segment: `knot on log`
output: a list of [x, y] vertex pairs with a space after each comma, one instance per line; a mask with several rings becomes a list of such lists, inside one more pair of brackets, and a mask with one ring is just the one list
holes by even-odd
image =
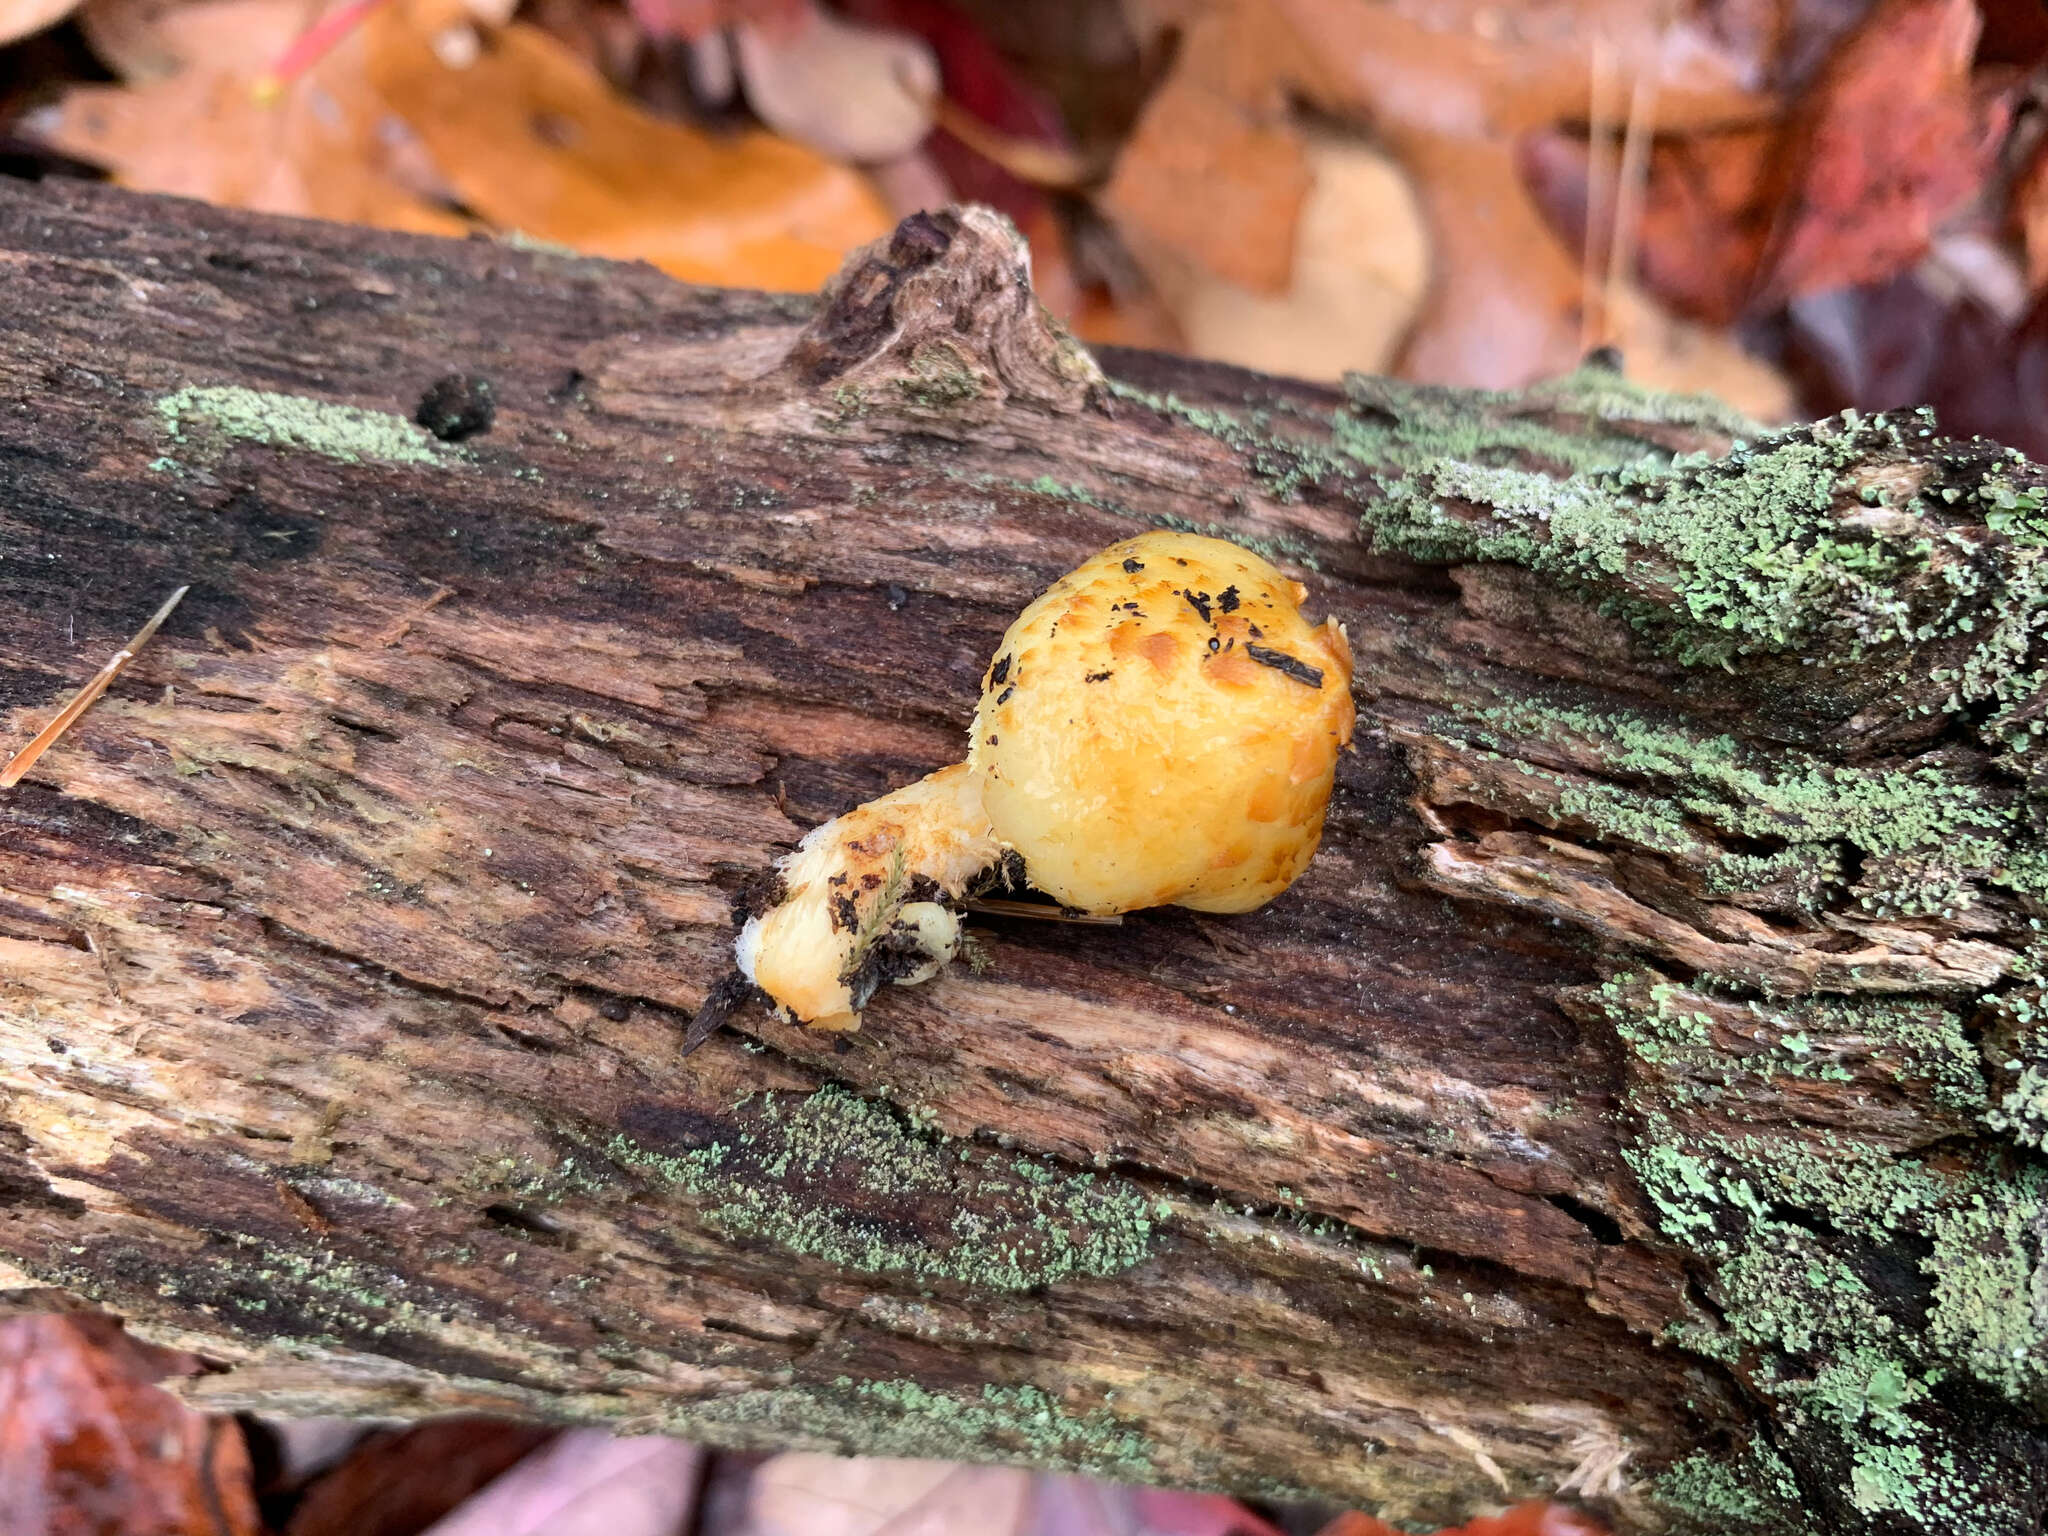
[[1006, 404], [1025, 403], [1051, 412], [1074, 413], [1090, 405], [1107, 408], [1103, 376], [1092, 357], [1044, 310], [1030, 287], [1028, 246], [1009, 220], [983, 206], [911, 214], [891, 235], [858, 250], [823, 290], [821, 308], [790, 351], [785, 367], [811, 388], [832, 388], [839, 409], [860, 412], [871, 406], [914, 417], [924, 426], [991, 421]]

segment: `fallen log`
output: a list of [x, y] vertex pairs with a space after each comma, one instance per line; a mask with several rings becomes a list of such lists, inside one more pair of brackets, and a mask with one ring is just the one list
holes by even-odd
[[[1911, 413], [1762, 435], [1711, 404], [1646, 395], [1603, 366], [1512, 396], [1354, 380], [1341, 392], [1153, 354], [1081, 350], [1038, 310], [1015, 234], [982, 213], [921, 215], [851, 262], [820, 302], [681, 287], [648, 270], [554, 252], [290, 222], [96, 188], [0, 185], [0, 726], [24, 742], [176, 586], [192, 590], [144, 652], [0, 803], [0, 1251], [18, 1303], [85, 1300], [220, 1367], [185, 1387], [198, 1403], [274, 1414], [502, 1412], [753, 1444], [992, 1459], [1355, 1504], [1403, 1521], [1452, 1521], [1521, 1496], [1578, 1496], [1622, 1528], [2030, 1531], [2048, 1509], [2042, 916], [2048, 909], [2041, 761], [2044, 474], [1992, 444], [1947, 442]], [[749, 1005], [685, 1060], [683, 1028], [724, 973], [745, 892], [809, 826], [958, 757], [982, 670], [1007, 620], [1050, 579], [1119, 536], [1158, 526], [1223, 534], [1284, 563], [1351, 632], [1361, 720], [1317, 862], [1285, 898], [1242, 918], [1150, 911], [1105, 928], [984, 917], [987, 968], [878, 996], [858, 1036], [812, 1035]]]

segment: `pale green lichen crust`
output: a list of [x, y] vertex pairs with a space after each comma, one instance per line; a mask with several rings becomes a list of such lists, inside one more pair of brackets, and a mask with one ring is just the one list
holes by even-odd
[[848, 1271], [950, 1281], [996, 1291], [1021, 1291], [1069, 1279], [1117, 1275], [1144, 1260], [1154, 1244], [1154, 1206], [1137, 1187], [1114, 1177], [1065, 1172], [1039, 1158], [980, 1149], [913, 1131], [889, 1108], [829, 1085], [806, 1097], [773, 1093], [757, 1096], [736, 1113], [734, 1133], [685, 1152], [658, 1151], [622, 1134], [601, 1149], [612, 1162], [693, 1200], [704, 1224], [730, 1236], [756, 1238]]
[[1667, 1471], [1655, 1488], [1686, 1529], [1798, 1531], [1829, 1528], [1828, 1509], [1904, 1530], [1998, 1533], [2021, 1531], [2031, 1491], [2009, 1483], [2011, 1467], [1956, 1455], [1960, 1426], [1980, 1427], [2001, 1401], [2029, 1415], [2048, 1405], [2048, 1275], [2041, 1248], [2048, 1221], [2048, 1173], [2007, 1147], [1955, 1137], [1921, 1149], [1884, 1145], [1884, 1126], [1828, 1129], [1775, 1112], [1801, 1082], [1855, 1079], [1874, 1098], [1888, 1088], [1940, 1102], [1961, 1128], [1990, 1109], [1961, 1014], [1926, 1003], [1820, 1000], [1772, 1003], [1640, 972], [1618, 976], [1577, 1000], [1604, 1015], [1641, 1065], [1631, 1071], [1626, 1106], [1632, 1130], [1624, 1155], [1656, 1210], [1660, 1228], [1704, 1263], [1707, 1312], [1672, 1331], [1672, 1342], [1729, 1368], [1771, 1403], [1775, 1445], [1756, 1439], [1729, 1458], [1697, 1456]]
[[160, 398], [155, 405], [161, 427], [173, 442], [185, 442], [191, 427], [199, 423], [230, 438], [281, 448], [307, 451], [346, 463], [373, 461], [427, 465], [446, 463], [451, 455], [432, 436], [404, 416], [300, 396], [233, 386], [186, 386]]
[[945, 1460], [1020, 1462], [1041, 1469], [1078, 1471], [1113, 1480], [1144, 1481], [1154, 1477], [1156, 1454], [1152, 1443], [1104, 1407], [1074, 1413], [1034, 1386], [985, 1385], [978, 1390], [936, 1391], [913, 1381], [859, 1381], [842, 1375], [824, 1384], [759, 1389], [680, 1406], [664, 1420], [664, 1433], [712, 1439], [721, 1445], [753, 1444], [780, 1449], [792, 1446], [857, 1454]]
[[1365, 503], [1365, 532], [1376, 548], [1434, 562], [1502, 561], [1539, 572], [1581, 591], [1680, 662], [1727, 667], [1743, 658], [1789, 655], [1808, 668], [1860, 661], [1877, 653], [1913, 659], [1898, 707], [1921, 714], [1978, 712], [1983, 736], [2018, 753], [2033, 746], [2043, 672], [2032, 639], [2048, 619], [2048, 475], [2009, 450], [1940, 440], [1928, 412], [1843, 417], [1737, 440], [1726, 454], [1667, 455], [1637, 442], [1631, 455], [1617, 460], [1617, 443], [1548, 450], [1569, 478], [1527, 464], [1546, 455], [1538, 429], [1514, 417], [1488, 431], [1469, 404], [1464, 422], [1441, 420], [1379, 386], [1367, 398], [1393, 425], [1349, 420], [1338, 436], [1358, 458], [1377, 462], [1381, 494]]
[[[1812, 914], [1846, 904], [1872, 917], [1956, 916], [1993, 886], [2032, 897], [2048, 896], [2034, 833], [2018, 790], [1936, 764], [1891, 770], [1844, 765], [1795, 748], [1764, 749], [1625, 710], [1597, 711], [1524, 699], [1503, 699], [1493, 707], [1468, 702], [1485, 687], [1474, 683], [1462, 707], [1430, 722], [1437, 734], [1535, 782], [1556, 824], [1702, 865], [1705, 888], [1722, 897], [1772, 890], [1780, 908]], [[1601, 778], [1532, 764], [1547, 751], [1554, 760], [1596, 766]], [[1759, 844], [1782, 844], [1768, 853], [1746, 851]]]

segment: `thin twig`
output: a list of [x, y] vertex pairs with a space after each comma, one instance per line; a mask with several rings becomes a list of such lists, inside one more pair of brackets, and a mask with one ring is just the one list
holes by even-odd
[[56, 717], [0, 769], [0, 788], [11, 788], [109, 687], [174, 610], [189, 590], [189, 586], [180, 586], [123, 647], [66, 704]]

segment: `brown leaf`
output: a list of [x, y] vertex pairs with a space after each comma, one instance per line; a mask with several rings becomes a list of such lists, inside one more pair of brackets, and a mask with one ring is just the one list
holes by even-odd
[[[1769, 231], [1771, 213], [1769, 167], [1778, 131], [1765, 125], [1662, 139], [1652, 147], [1637, 239], [1640, 279], [1650, 292], [1685, 315], [1717, 325], [1731, 324], [1747, 306]], [[1532, 134], [1521, 146], [1522, 171], [1553, 232], [1568, 248], [1581, 251], [1585, 242], [1589, 156], [1585, 139], [1558, 129]], [[1605, 231], [1595, 237], [1595, 251], [1606, 250]]]
[[1281, 294], [1292, 280], [1296, 218], [1312, 181], [1305, 152], [1291, 121], [1287, 84], [1295, 73], [1287, 29], [1273, 25], [1260, 0], [1219, 5], [1195, 21], [1184, 36], [1173, 73], [1148, 102], [1101, 195], [1101, 204], [1140, 255], [1189, 264], [1254, 293]]
[[1347, 370], [1382, 372], [1390, 365], [1421, 304], [1430, 276], [1430, 244], [1417, 197], [1402, 169], [1365, 140], [1317, 128], [1304, 132], [1303, 143], [1312, 177], [1311, 191], [1303, 203], [1288, 287], [1278, 296], [1254, 292], [1199, 268], [1180, 273], [1156, 270], [1162, 293], [1177, 316], [1188, 348], [1204, 357], [1297, 377], [1336, 380]]
[[[1690, 14], [1661, 27], [1657, 9], [1632, 0], [1582, 0], [1525, 22], [1523, 10], [1475, 0], [1417, 0], [1400, 5], [1293, 0], [1153, 0], [1149, 7], [1184, 29], [1180, 62], [1151, 104], [1107, 191], [1105, 206], [1156, 280], [1172, 281], [1158, 253], [1202, 263], [1241, 287], [1271, 292], [1289, 286], [1305, 181], [1301, 145], [1289, 113], [1294, 99], [1370, 129], [1398, 158], [1421, 199], [1434, 256], [1431, 289], [1398, 364], [1403, 373], [1442, 382], [1511, 388], [1572, 366], [1581, 348], [1583, 282], [1576, 251], [1549, 231], [1518, 171], [1516, 147], [1521, 134], [1586, 115], [1594, 37], [1611, 45], [1625, 79], [1660, 70], [1659, 121], [1667, 127], [1717, 128], [1769, 118], [1776, 106], [1750, 83], [1765, 75], [1762, 33], [1732, 45]], [[1714, 345], [1649, 315], [1633, 340], [1649, 348], [1682, 341], [1679, 351], [1655, 358], [1659, 372], [1683, 376]], [[1223, 144], [1238, 157], [1228, 162], [1204, 147]]]
[[1718, 26], [1723, 7], [1667, 7], [1636, 0], [1584, 0], [1536, 9], [1500, 6], [1496, 0], [1412, 0], [1400, 5], [1313, 0], [1268, 0], [1274, 19], [1298, 38], [1299, 87], [1318, 108], [1363, 121], [1398, 143], [1413, 132], [1508, 141], [1533, 128], [1585, 117], [1589, 101], [1594, 40], [1605, 40], [1625, 84], [1653, 71], [1661, 75], [1657, 121], [1666, 131], [1694, 131], [1752, 123], [1773, 113], [1775, 102], [1754, 83], [1768, 73], [1765, 36], [1736, 37]]
[[1980, 190], [2008, 123], [2006, 102], [1977, 94], [1969, 73], [1980, 24], [1974, 0], [1885, 0], [1831, 59], [1801, 108], [1780, 160], [1796, 169], [1778, 216], [1779, 235], [1768, 255], [1761, 297], [1769, 300], [1890, 277], [1925, 253], [1937, 223]]
[[311, 1485], [286, 1526], [286, 1536], [416, 1536], [557, 1434], [552, 1428], [479, 1417], [455, 1417], [371, 1435]]
[[0, 1531], [16, 1536], [256, 1536], [260, 1529], [246, 1444], [236, 1423], [196, 1413], [154, 1383], [199, 1369], [195, 1359], [129, 1339], [116, 1319], [90, 1314], [12, 1317], [0, 1321]]
[[2038, 292], [2048, 287], [2048, 135], [2044, 135], [2015, 177], [2011, 191], [2011, 216], [2023, 244], [2029, 290]]

